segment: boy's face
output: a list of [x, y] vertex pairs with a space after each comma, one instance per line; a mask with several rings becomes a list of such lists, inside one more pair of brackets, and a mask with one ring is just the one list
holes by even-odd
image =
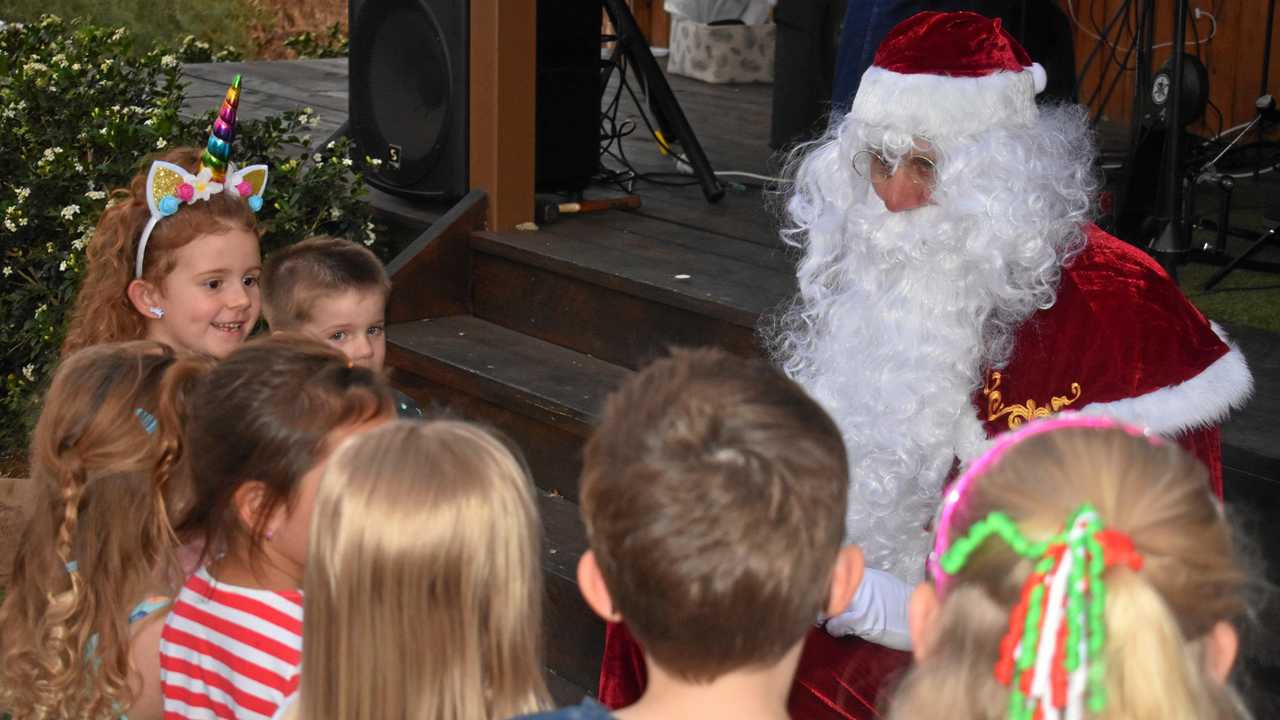
[[376, 290], [349, 290], [344, 292], [317, 300], [310, 314], [312, 319], [297, 328], [302, 332], [341, 350], [354, 364], [378, 372], [382, 370], [385, 358], [385, 294]]

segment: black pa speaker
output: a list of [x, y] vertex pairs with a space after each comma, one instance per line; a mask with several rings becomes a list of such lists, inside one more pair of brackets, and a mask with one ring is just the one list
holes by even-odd
[[452, 199], [462, 197], [468, 189], [468, 73], [469, 3], [464, 0], [349, 0], [349, 113], [351, 133], [362, 161], [364, 155], [381, 160], [381, 165], [364, 167], [368, 183], [388, 192], [415, 197]]
[[600, 128], [601, 79], [601, 0], [539, 0], [537, 7], [537, 90], [535, 164], [535, 183], [539, 191], [577, 191], [585, 187], [598, 169]]

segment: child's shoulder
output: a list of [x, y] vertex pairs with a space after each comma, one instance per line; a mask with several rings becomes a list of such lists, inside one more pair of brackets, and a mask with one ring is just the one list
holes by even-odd
[[535, 714], [522, 716], [516, 720], [610, 720], [614, 718], [608, 708], [591, 698], [585, 698], [580, 704]]

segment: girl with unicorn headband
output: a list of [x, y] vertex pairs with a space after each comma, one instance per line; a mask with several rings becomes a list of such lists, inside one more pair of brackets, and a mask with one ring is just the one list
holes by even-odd
[[141, 339], [157, 340], [179, 351], [197, 352], [220, 358], [237, 348], [254, 328], [260, 313], [258, 278], [262, 269], [256, 213], [261, 207], [269, 169], [262, 164], [239, 168], [229, 160], [242, 81], [237, 73], [226, 94], [203, 152], [195, 148], [175, 148], [147, 164], [126, 187], [113, 191], [111, 201], [101, 217], [86, 250], [88, 266], [62, 350], [64, 356], [85, 347], [108, 342]]
[[888, 718], [967, 720], [1004, 717], [1016, 720], [1238, 719], [1251, 717], [1228, 679], [1239, 645], [1234, 623], [1245, 615], [1248, 574], [1237, 557], [1221, 505], [1208, 490], [1207, 468], [1177, 445], [1108, 419], [1063, 413], [1004, 436], [947, 491], [929, 564], [931, 580], [918, 587], [909, 607], [916, 663], [890, 701]]

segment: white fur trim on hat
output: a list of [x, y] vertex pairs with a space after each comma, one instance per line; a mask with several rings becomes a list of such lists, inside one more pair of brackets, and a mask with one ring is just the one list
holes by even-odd
[[855, 119], [868, 124], [886, 126], [926, 138], [961, 137], [985, 131], [995, 127], [1024, 127], [1034, 124], [1038, 116], [1035, 95], [1045, 76], [1041, 68], [1038, 77], [1034, 65], [1026, 72], [998, 72], [979, 77], [953, 77], [929, 74], [903, 74], [872, 66], [864, 74], [850, 112]]

